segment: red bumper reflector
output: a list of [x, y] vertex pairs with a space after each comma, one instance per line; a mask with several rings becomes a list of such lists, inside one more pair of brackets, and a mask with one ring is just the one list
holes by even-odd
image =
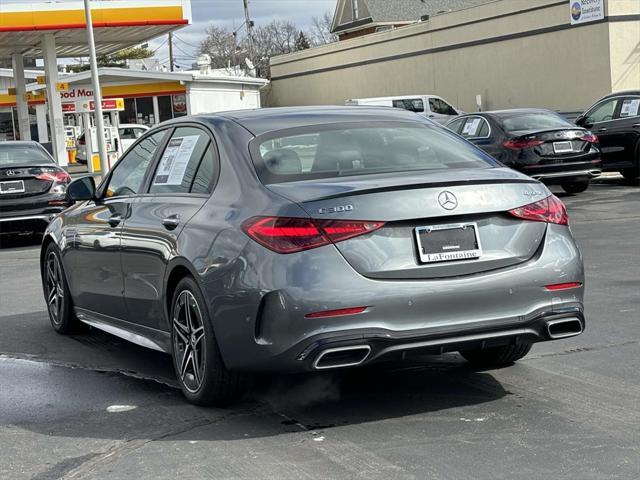
[[578, 282], [567, 282], [569, 283], [564, 283], [548, 285], [544, 287], [546, 290], [551, 291], [566, 290], [571, 289], [578, 288], [582, 286], [582, 283]]
[[341, 309], [334, 310], [330, 310], [319, 312], [306, 314], [304, 318], [318, 318], [335, 317], [349, 315], [353, 315], [362, 313], [369, 307], [353, 307]]

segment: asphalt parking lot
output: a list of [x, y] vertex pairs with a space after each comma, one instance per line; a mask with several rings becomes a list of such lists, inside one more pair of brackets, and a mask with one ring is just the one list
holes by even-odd
[[414, 357], [401, 364], [387, 365], [381, 370], [353, 370], [334, 374], [256, 379], [244, 401], [230, 409], [205, 409], [188, 405], [174, 387], [171, 359], [94, 330], [74, 337], [57, 336], [50, 327], [41, 293], [37, 239], [4, 239], [0, 253], [0, 479], [127, 479], [131, 478], [230, 479], [341, 479], [640, 479], [640, 187], [624, 186], [619, 178], [608, 176], [577, 197], [559, 194], [569, 207], [573, 231], [583, 251], [587, 275], [587, 332], [576, 338], [536, 345], [529, 356], [515, 366], [499, 370], [472, 370], [457, 355]]

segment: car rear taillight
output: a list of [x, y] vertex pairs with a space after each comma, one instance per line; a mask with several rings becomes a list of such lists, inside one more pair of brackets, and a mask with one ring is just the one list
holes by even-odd
[[566, 208], [562, 201], [554, 195], [552, 195], [544, 199], [509, 211], [510, 214], [518, 218], [526, 220], [550, 223], [561, 225], [568, 225], [569, 219]]
[[283, 254], [299, 252], [342, 241], [372, 232], [382, 227], [385, 222], [330, 220], [320, 220], [290, 217], [253, 217], [243, 223], [242, 228], [249, 237], [270, 250]]
[[544, 142], [538, 139], [514, 138], [516, 139], [511, 139], [504, 142], [503, 145], [504, 147], [515, 150], [519, 150], [527, 148], [531, 148], [542, 144]]
[[582, 140], [589, 143], [598, 143], [599, 141], [598, 137], [590, 132], [579, 138]]
[[47, 171], [36, 175], [36, 178], [40, 180], [51, 181], [57, 183], [70, 183], [71, 179], [68, 173], [64, 171]]

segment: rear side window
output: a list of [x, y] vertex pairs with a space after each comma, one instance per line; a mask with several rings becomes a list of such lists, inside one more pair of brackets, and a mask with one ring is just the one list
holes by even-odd
[[442, 127], [410, 123], [380, 122], [380, 124], [341, 124], [291, 129], [264, 135], [256, 138], [251, 143], [252, 158], [262, 182], [267, 184], [321, 178], [330, 178], [371, 174], [425, 170], [469, 168], [489, 168], [497, 165], [495, 160]]
[[121, 128], [119, 131], [119, 135], [121, 139], [133, 139], [137, 138], [134, 134], [134, 130], [131, 128]]
[[192, 187], [197, 184], [194, 193], [205, 193], [209, 190], [213, 177], [216, 160], [209, 135], [199, 128], [191, 127], [179, 127], [174, 132], [168, 142], [161, 156], [148, 193], [164, 194], [193, 192]]
[[392, 106], [396, 108], [400, 108], [414, 112], [419, 113], [424, 111], [424, 104], [423, 99], [417, 98], [415, 99], [401, 99], [392, 101]]
[[622, 102], [619, 117], [621, 118], [634, 117], [640, 115], [640, 97], [634, 97], [630, 98], [625, 98]]
[[460, 133], [463, 137], [468, 138], [484, 138], [489, 136], [490, 130], [488, 123], [484, 118], [480, 117], [469, 117], [465, 119], [464, 124]]
[[509, 132], [531, 130], [537, 130], [559, 128], [575, 128], [575, 126], [567, 120], [552, 112], [529, 112], [525, 113], [501, 114], [498, 117], [505, 131]]

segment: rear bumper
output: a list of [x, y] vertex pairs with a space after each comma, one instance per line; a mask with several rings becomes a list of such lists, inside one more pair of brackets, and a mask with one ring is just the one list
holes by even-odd
[[572, 161], [565, 163], [556, 163], [523, 165], [521, 166], [516, 165], [516, 169], [529, 176], [546, 184], [552, 184], [569, 182], [588, 181], [601, 175], [602, 171], [602, 163], [599, 157], [576, 161]]
[[[545, 333], [545, 324], [557, 315], [577, 315], [584, 329], [583, 304], [584, 286], [568, 290], [550, 291], [543, 286], [566, 282], [584, 282], [582, 259], [567, 227], [549, 224], [542, 248], [530, 259], [520, 264], [486, 272], [456, 277], [419, 280], [377, 280], [361, 276], [331, 247], [315, 249], [298, 256], [257, 255], [250, 249], [263, 247], [250, 245], [243, 258], [262, 259], [245, 275], [239, 275], [234, 297], [214, 298], [209, 306], [218, 342], [226, 365], [231, 369], [243, 371], [304, 371], [313, 369], [318, 356], [327, 349], [367, 345], [361, 351], [369, 350], [364, 364], [412, 350], [449, 351], [514, 342], [539, 342], [553, 339]], [[306, 318], [305, 314], [357, 306], [368, 306], [367, 310], [360, 314], [323, 318]], [[261, 271], [260, 284], [250, 287], [255, 280], [254, 271]]]
[[[579, 335], [585, 330], [585, 320], [583, 312], [579, 307], [574, 306], [548, 312], [542, 312], [534, 318], [522, 324], [513, 324], [491, 329], [476, 329], [437, 334], [414, 332], [413, 336], [399, 335], [386, 331], [364, 331], [357, 335], [313, 338], [306, 349], [295, 358], [305, 370], [322, 370], [363, 365], [390, 359], [403, 359], [406, 354], [412, 353], [433, 354], [525, 343], [533, 343], [571, 337]], [[334, 352], [347, 352], [341, 364], [331, 360], [326, 361], [327, 355]], [[553, 328], [558, 325], [568, 325], [564, 333], [556, 332]]]
[[575, 170], [563, 172], [548, 173], [530, 174], [531, 177], [544, 183], [552, 183], [555, 181], [559, 182], [576, 181], [587, 181], [599, 177], [602, 172], [600, 169], [589, 169], [587, 170]]

